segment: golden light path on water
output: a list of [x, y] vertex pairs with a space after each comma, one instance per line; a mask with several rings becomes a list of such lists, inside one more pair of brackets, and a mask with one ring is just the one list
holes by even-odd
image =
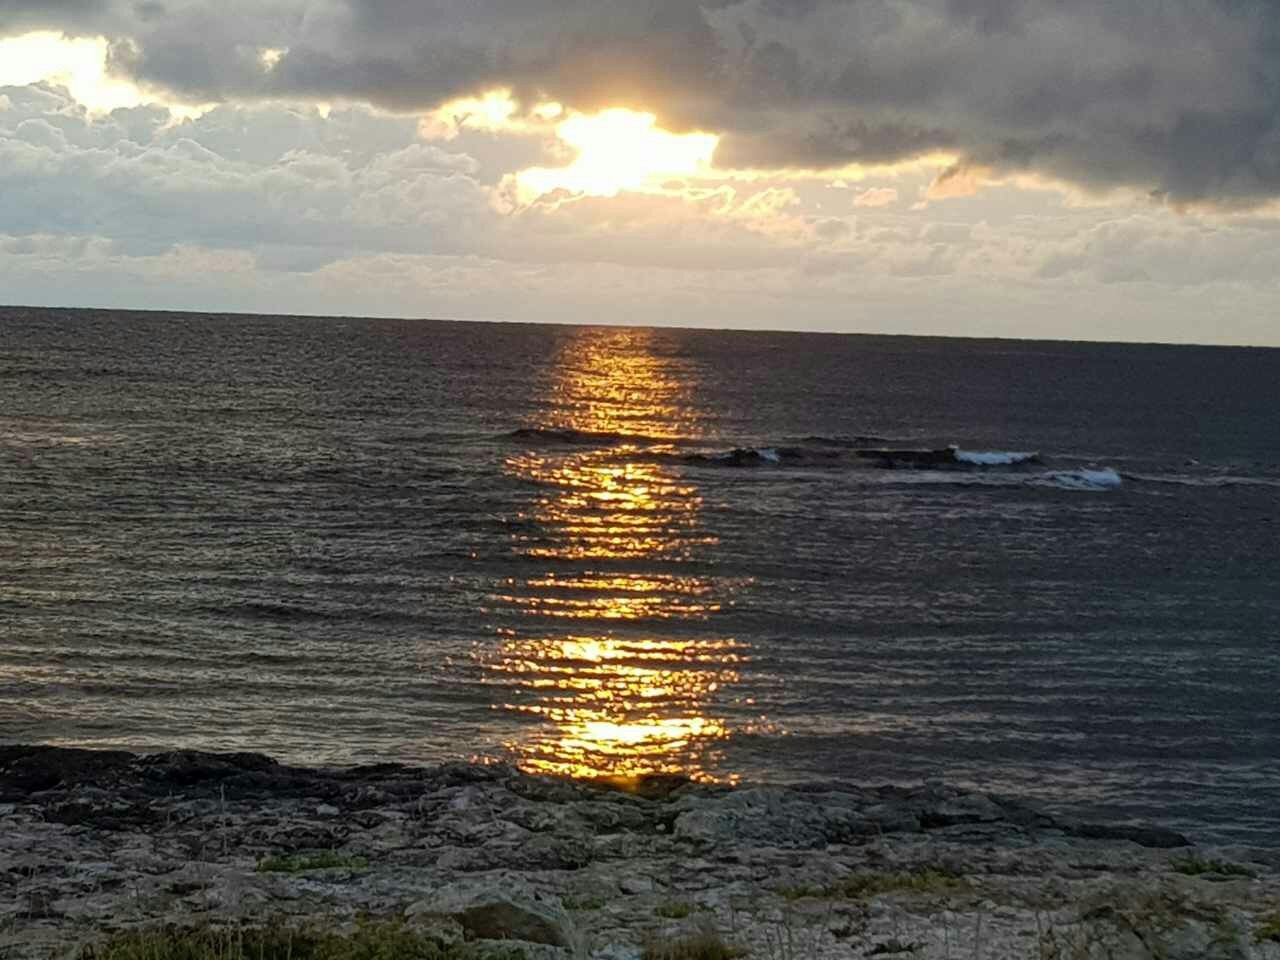
[[515, 626], [500, 627], [498, 651], [485, 659], [494, 679], [509, 695], [501, 707], [536, 719], [525, 735], [507, 745], [525, 770], [584, 778], [626, 780], [648, 775], [676, 773], [711, 780], [717, 745], [729, 735], [728, 724], [714, 713], [716, 696], [737, 680], [747, 652], [739, 642], [715, 634], [713, 618], [731, 600], [732, 584], [691, 572], [716, 540], [703, 529], [701, 492], [657, 456], [672, 451], [671, 439], [694, 431], [699, 416], [690, 399], [691, 385], [674, 360], [656, 355], [648, 332], [584, 329], [567, 346], [546, 389], [546, 428], [598, 435], [576, 449], [531, 449], [507, 459], [506, 471], [539, 487], [536, 501], [515, 535], [514, 550], [529, 574], [509, 580], [493, 599], [494, 610]]

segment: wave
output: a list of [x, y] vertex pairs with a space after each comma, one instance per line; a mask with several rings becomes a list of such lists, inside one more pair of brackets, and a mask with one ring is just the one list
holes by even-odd
[[782, 463], [784, 459], [795, 460], [800, 458], [798, 452], [793, 448], [766, 448], [735, 448], [726, 452], [707, 454], [690, 454], [677, 458], [686, 463], [698, 465], [735, 467], [754, 467], [769, 464], [774, 465]]
[[1052, 486], [1067, 490], [1098, 491], [1117, 489], [1123, 485], [1123, 477], [1112, 468], [1086, 468], [1076, 470], [1052, 472], [1033, 478], [1030, 482], [1037, 485]]
[[956, 448], [952, 448], [956, 459], [961, 462], [972, 464], [976, 466], [1012, 466], [1024, 464], [1037, 464], [1041, 462], [1040, 453], [1026, 452], [980, 451], [966, 451]]
[[1238, 487], [1280, 487], [1280, 478], [1239, 476], [1235, 475], [1196, 476], [1188, 475], [1164, 475], [1134, 474], [1127, 473], [1122, 475], [1124, 479], [1132, 481], [1136, 483], [1214, 489]]
[[779, 465], [814, 466], [840, 464], [858, 464], [887, 469], [977, 470], [1000, 467], [1016, 467], [1042, 463], [1038, 453], [984, 452], [963, 451], [954, 446], [940, 449], [921, 449], [847, 446], [842, 443], [835, 448], [819, 446], [744, 447], [710, 454], [692, 454], [679, 458], [688, 463], [716, 466], [747, 467]]
[[968, 450], [955, 445], [939, 448], [918, 448], [872, 445], [873, 437], [830, 437], [811, 434], [798, 444], [745, 446], [687, 453], [693, 439], [660, 439], [631, 434], [583, 431], [570, 428], [521, 428], [504, 435], [508, 439], [527, 444], [574, 446], [618, 447], [648, 443], [654, 449], [618, 451], [618, 456], [630, 460], [638, 456], [662, 463], [678, 463], [697, 468], [738, 469], [835, 468], [918, 472], [922, 481], [931, 473], [947, 473], [955, 476], [948, 484], [968, 482], [999, 485], [1024, 483], [1067, 490], [1100, 491], [1121, 488], [1125, 478], [1110, 467], [1089, 467], [1066, 470], [1035, 470], [1046, 466], [1040, 452], [1001, 450]]

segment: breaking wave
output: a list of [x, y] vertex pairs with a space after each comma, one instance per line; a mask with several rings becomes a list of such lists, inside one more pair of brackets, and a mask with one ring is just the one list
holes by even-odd
[[1039, 453], [1029, 452], [976, 451], [966, 451], [956, 448], [952, 448], [957, 461], [972, 464], [976, 466], [1011, 466], [1023, 464], [1033, 464], [1041, 462]]
[[[636, 434], [583, 431], [570, 428], [524, 427], [503, 435], [505, 439], [532, 446], [617, 448], [617, 457], [629, 461], [639, 458], [658, 463], [673, 463], [701, 469], [826, 469], [903, 471], [903, 482], [911, 475], [921, 482], [1015, 486], [1024, 484], [1076, 491], [1101, 491], [1117, 489], [1125, 482], [1121, 474], [1109, 467], [1048, 470], [1040, 452], [1001, 450], [968, 450], [955, 445], [937, 448], [916, 448], [885, 445], [882, 438], [867, 436], [845, 437], [809, 436], [798, 442], [710, 449], [694, 438], [657, 438]], [[949, 480], [938, 474], [952, 474]]]
[[954, 446], [937, 449], [921, 449], [857, 446], [842, 442], [834, 444], [827, 440], [827, 445], [743, 447], [721, 452], [684, 455], [680, 459], [688, 463], [714, 466], [751, 467], [771, 465], [818, 466], [845, 465], [895, 469], [955, 470], [967, 471], [1038, 464], [1042, 462], [1038, 453], [983, 452], [964, 451]]
[[1120, 488], [1123, 484], [1123, 479], [1118, 472], [1110, 468], [1087, 468], [1068, 471], [1051, 472], [1034, 478], [1031, 482], [1039, 485], [1052, 486], [1067, 490], [1100, 491]]

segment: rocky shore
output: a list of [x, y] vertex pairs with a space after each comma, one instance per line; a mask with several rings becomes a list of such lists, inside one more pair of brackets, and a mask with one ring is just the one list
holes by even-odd
[[710, 932], [746, 955], [767, 960], [864, 957], [1197, 960], [1280, 958], [1280, 849], [1196, 848], [1188, 838], [1159, 829], [1078, 822], [1048, 815], [1027, 802], [928, 784], [913, 789], [830, 784], [799, 787], [701, 785], [663, 776], [620, 787], [535, 777], [506, 766], [451, 763], [423, 769], [388, 764], [350, 769], [299, 769], [256, 754], [169, 753], [152, 755], [0, 745], [0, 959], [75, 957], [116, 930], [166, 925], [319, 923], [342, 926], [361, 916], [400, 917], [424, 931], [538, 959], [591, 957], [631, 960], [688, 931]]

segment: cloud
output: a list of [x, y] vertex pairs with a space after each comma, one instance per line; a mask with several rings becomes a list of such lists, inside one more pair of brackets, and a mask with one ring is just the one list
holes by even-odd
[[858, 193], [853, 200], [853, 206], [863, 208], [875, 208], [884, 207], [896, 203], [900, 197], [896, 188], [869, 188]]
[[[4, 229], [12, 235], [95, 235], [108, 237], [132, 250], [164, 249], [183, 244], [226, 249], [291, 248], [293, 262], [322, 263], [362, 249], [454, 252], [469, 243], [468, 232], [482, 230], [493, 219], [488, 192], [472, 178], [474, 163], [468, 156], [418, 142], [413, 121], [401, 120], [398, 142], [383, 120], [360, 110], [321, 121], [281, 107], [225, 108], [192, 122], [172, 125], [166, 111], [144, 108], [97, 117], [87, 114], [55, 87], [8, 88], [10, 108], [0, 114], [0, 192], [5, 198]], [[273, 128], [275, 137], [239, 151], [226, 148], [227, 129], [251, 132], [260, 127]], [[360, 153], [341, 146], [372, 141], [382, 149]]]
[[466, 134], [444, 144], [420, 141], [416, 119], [384, 116], [360, 107], [333, 111], [327, 116], [282, 104], [219, 107], [195, 119], [174, 123], [163, 108], [141, 107], [100, 116], [88, 113], [58, 87], [5, 88], [10, 108], [0, 113], [0, 194], [6, 198], [2, 227], [10, 236], [106, 237], [127, 253], [155, 253], [181, 246], [250, 252], [264, 271], [311, 271], [345, 258], [369, 255], [478, 256], [516, 263], [612, 262], [631, 266], [715, 270], [796, 262], [815, 235], [802, 216], [788, 212], [799, 202], [790, 187], [764, 185], [749, 190], [673, 188], [606, 199], [587, 196], [529, 205], [508, 202], [511, 180], [486, 182], [480, 161], [463, 150]]
[[612, 106], [643, 107], [676, 133], [698, 128], [721, 136], [720, 165], [812, 168], [888, 162], [942, 151], [955, 155], [962, 168], [990, 168], [1001, 174], [1028, 170], [1096, 189], [1127, 185], [1176, 203], [1252, 204], [1280, 194], [1280, 4], [1267, 0], [834, 0], [474, 0], [226, 0], [216, 5], [190, 0], [6, 0], [0, 4], [0, 33], [45, 28], [109, 37], [114, 67], [143, 84], [168, 88], [181, 103], [283, 97], [365, 102], [393, 110], [424, 112], [449, 99], [504, 85], [525, 99], [553, 99], [585, 111]]

